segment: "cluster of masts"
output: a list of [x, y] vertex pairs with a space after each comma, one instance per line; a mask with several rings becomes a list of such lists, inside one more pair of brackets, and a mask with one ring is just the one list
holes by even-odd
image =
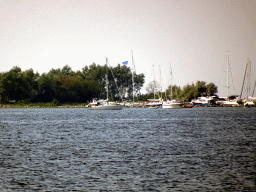
[[252, 94], [251, 93], [251, 61], [248, 59], [246, 66], [243, 82], [241, 91], [240, 98], [242, 97], [244, 87], [246, 88], [245, 93], [246, 91], [246, 97], [247, 99], [251, 96], [252, 98], [254, 95], [256, 84], [256, 80], [255, 82]]
[[[172, 100], [172, 73], [171, 64], [170, 67], [170, 76], [171, 80], [170, 91], [170, 96], [171, 100], [162, 101], [162, 94], [161, 97], [161, 102], [157, 101], [157, 103], [155, 103], [155, 81], [154, 64], [153, 66], [154, 80], [153, 84], [153, 88], [154, 98], [149, 105], [153, 108], [154, 107], [158, 107], [158, 103], [159, 105], [160, 103], [163, 108], [181, 108], [182, 103], [176, 100]], [[250, 80], [251, 78], [251, 61], [248, 59], [246, 66], [244, 78], [240, 96], [239, 99], [241, 100], [242, 95], [245, 84], [246, 84], [246, 87], [247, 99], [253, 100], [253, 104], [254, 104], [254, 100], [253, 96], [255, 91], [256, 84], [256, 80], [253, 91], [252, 96], [250, 96], [251, 84]], [[113, 102], [109, 102], [108, 91], [108, 71], [106, 68], [106, 72], [107, 94], [107, 98], [108, 99], [103, 102], [99, 102], [95, 101], [91, 106], [91, 109], [121, 109], [125, 106], [122, 106], [118, 104]], [[227, 90], [227, 100], [223, 101], [216, 101], [220, 104], [229, 104], [229, 102], [231, 102], [229, 98], [230, 97], [229, 92], [229, 73], [231, 73], [231, 78], [232, 76], [229, 60], [229, 54], [227, 51], [227, 86], [226, 84]], [[132, 67], [132, 78], [133, 94], [132, 92], [133, 98], [133, 104], [134, 102], [134, 78], [135, 66], [133, 56], [133, 52], [131, 49]], [[197, 102], [201, 104], [204, 98], [199, 98], [191, 103], [195, 102], [194, 103], [194, 104]], [[209, 101], [213, 101], [213, 98], [206, 98], [205, 100], [205, 104], [209, 105]], [[160, 85], [161, 83], [161, 69], [159, 64], [160, 74]], [[108, 69], [108, 60], [106, 57], [106, 63]], [[233, 102], [238, 105], [237, 100], [235, 101], [231, 101]], [[161, 95], [162, 93], [162, 86], [161, 88]], [[234, 83], [232, 78], [233, 85], [234, 87]], [[256, 97], [255, 100], [256, 102]]]

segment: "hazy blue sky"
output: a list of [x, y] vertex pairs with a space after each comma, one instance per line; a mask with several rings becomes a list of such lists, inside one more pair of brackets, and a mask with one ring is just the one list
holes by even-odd
[[7, 72], [14, 66], [19, 66], [23, 71], [31, 68], [40, 73], [47, 72], [52, 68], [61, 68], [67, 64], [75, 71], [80, 70], [86, 65], [90, 65], [94, 62], [101, 65], [105, 65], [105, 57], [109, 58], [110, 65], [115, 66], [125, 60], [131, 61], [130, 53], [133, 49], [136, 72], [145, 74], [146, 78], [145, 86], [154, 79], [152, 70], [154, 64], [155, 80], [160, 82], [160, 69], [161, 67], [162, 85], [165, 89], [168, 83], [171, 63], [174, 81], [179, 87], [200, 80], [214, 83], [219, 87], [219, 96], [226, 96], [227, 51], [229, 51], [229, 57], [235, 89], [230, 88], [230, 94], [240, 94], [247, 58], [252, 61], [252, 86], [255, 80], [256, 52], [256, 4], [254, 0], [119, 0], [0, 0], [0, 72]]

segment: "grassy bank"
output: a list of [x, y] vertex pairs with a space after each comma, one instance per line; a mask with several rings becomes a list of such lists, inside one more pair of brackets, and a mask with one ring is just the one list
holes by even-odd
[[88, 105], [86, 104], [88, 103], [63, 103], [49, 102], [45, 103], [41, 102], [36, 103], [22, 102], [18, 102], [16, 103], [0, 103], [0, 108], [82, 108]]

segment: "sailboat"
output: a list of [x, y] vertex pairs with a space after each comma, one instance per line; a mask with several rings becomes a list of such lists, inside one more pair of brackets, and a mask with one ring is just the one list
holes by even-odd
[[163, 101], [162, 106], [162, 108], [167, 109], [180, 108], [182, 107], [182, 103], [180, 101], [172, 99], [173, 95], [172, 94], [172, 70], [170, 66], [170, 73], [171, 83], [170, 87], [171, 99], [169, 100]]
[[248, 59], [246, 66], [244, 78], [242, 87], [241, 91], [240, 98], [241, 99], [243, 93], [243, 89], [246, 81], [247, 87], [247, 91], [246, 89], [247, 95], [247, 99], [244, 100], [244, 106], [248, 106], [247, 107], [251, 106], [255, 106], [255, 104], [256, 98], [254, 97], [253, 97], [255, 89], [256, 84], [256, 80], [255, 82], [254, 89], [252, 95], [253, 96], [250, 96], [251, 94], [250, 88], [251, 84], [250, 79], [251, 81], [251, 62], [248, 57], [247, 61]]
[[89, 104], [88, 109], [91, 110], [122, 110], [124, 106], [125, 105], [122, 105], [118, 103], [114, 102], [110, 102], [108, 96], [108, 91], [109, 93], [108, 86], [108, 60], [106, 57], [106, 79], [107, 95], [107, 99], [105, 100], [94, 100]]
[[153, 66], [153, 74], [154, 78], [153, 85], [153, 89], [154, 99], [147, 99], [149, 102], [146, 106], [150, 107], [148, 108], [151, 109], [158, 109], [160, 106], [161, 108], [162, 102], [161, 98], [157, 99], [155, 97], [156, 83], [155, 79], [154, 64]]
[[[227, 106], [231, 106], [236, 107], [234, 106], [239, 106], [239, 103], [237, 103], [241, 100], [237, 97], [239, 97], [239, 95], [229, 95], [229, 72], [231, 72], [231, 70], [229, 60], [229, 53], [227, 50], [227, 87], [226, 85], [227, 89], [227, 97], [221, 98], [220, 96], [219, 98], [220, 100], [215, 102], [218, 105]], [[233, 84], [234, 86], [234, 83]]]

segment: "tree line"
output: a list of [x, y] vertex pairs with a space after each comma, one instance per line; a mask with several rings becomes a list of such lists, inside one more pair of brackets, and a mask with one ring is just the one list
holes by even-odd
[[0, 94], [1, 102], [9, 102], [10, 100], [32, 102], [49, 102], [54, 101], [63, 103], [68, 102], [81, 102], [81, 103], [89, 101], [93, 98], [107, 98], [106, 87], [106, 74], [108, 76], [109, 100], [122, 100], [125, 96], [132, 99], [133, 88], [132, 84], [134, 83], [134, 92], [138, 95], [145, 82], [145, 78], [144, 74], [133, 74], [134, 78], [134, 82], [132, 82], [132, 72], [130, 68], [125, 65], [119, 64], [115, 67], [104, 66], [93, 64], [86, 66], [81, 70], [74, 72], [67, 64], [61, 69], [52, 69], [47, 73], [40, 74], [32, 69], [22, 71], [20, 67], [13, 67], [10, 71], [6, 72], [0, 73]]
[[[20, 67], [13, 67], [10, 71], [6, 72], [0, 73], [0, 96], [1, 102], [9, 102], [10, 100], [32, 102], [51, 102], [53, 101], [57, 103], [77, 102], [84, 103], [89, 101], [93, 98], [107, 98], [106, 85], [106, 75], [108, 75], [109, 86], [109, 99], [112, 100], [133, 99], [132, 70], [125, 65], [118, 64], [116, 67], [110, 67], [98, 65], [94, 63], [75, 72], [67, 64], [61, 69], [52, 69], [47, 73], [40, 74], [30, 69], [22, 71]], [[207, 96], [215, 95], [218, 91], [214, 83], [207, 83], [204, 81], [197, 81], [196, 83], [188, 84], [182, 87], [174, 85], [169, 85], [165, 91], [162, 92], [158, 89], [160, 84], [155, 81], [149, 83], [146, 87], [147, 94], [141, 94], [141, 89], [145, 82], [145, 74], [134, 74], [134, 86], [135, 100], [145, 100], [154, 98], [154, 91], [156, 98], [167, 98], [178, 99], [186, 101], [190, 101], [200, 96]], [[172, 89], [172, 95], [170, 92]]]

